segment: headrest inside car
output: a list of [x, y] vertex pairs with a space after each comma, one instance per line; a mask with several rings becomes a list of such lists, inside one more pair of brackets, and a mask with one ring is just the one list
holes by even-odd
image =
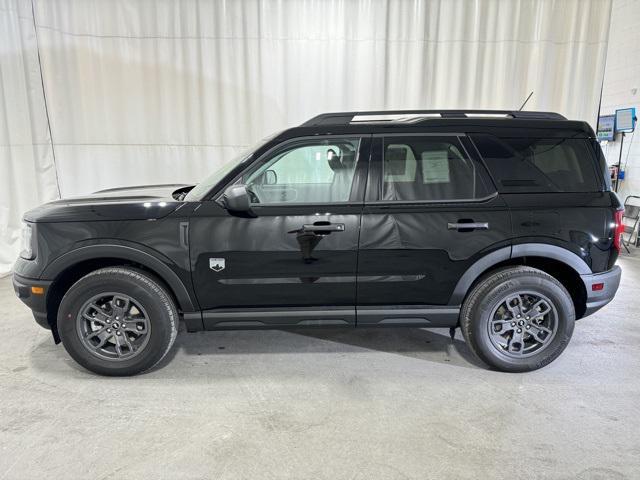
[[391, 175], [404, 175], [406, 171], [406, 162], [407, 152], [405, 148], [398, 148], [390, 147], [386, 149], [385, 158], [385, 173]]

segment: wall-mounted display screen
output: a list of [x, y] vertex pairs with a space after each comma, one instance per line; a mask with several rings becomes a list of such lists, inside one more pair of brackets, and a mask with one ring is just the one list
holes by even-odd
[[615, 115], [607, 115], [605, 116], [600, 116], [598, 122], [597, 133], [597, 137], [598, 141], [613, 141], [615, 132]]
[[616, 120], [615, 122], [616, 132], [631, 132], [634, 130], [636, 117], [635, 114], [635, 108], [628, 108], [616, 110], [616, 115], [615, 113]]

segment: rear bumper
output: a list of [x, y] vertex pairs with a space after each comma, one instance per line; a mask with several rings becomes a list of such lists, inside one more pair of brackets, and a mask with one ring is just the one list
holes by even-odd
[[[586, 310], [583, 317], [590, 315], [609, 303], [614, 297], [619, 287], [621, 276], [621, 267], [615, 266], [610, 270], [605, 272], [594, 274], [580, 275], [585, 285], [587, 295]], [[601, 290], [594, 290], [593, 286], [599, 284], [603, 285]]]
[[[31, 309], [37, 323], [44, 328], [51, 329], [47, 318], [46, 301], [48, 290], [52, 282], [48, 281], [44, 281], [23, 277], [14, 273], [12, 281], [14, 290], [19, 299]], [[44, 288], [43, 294], [33, 294], [31, 287], [40, 287]]]

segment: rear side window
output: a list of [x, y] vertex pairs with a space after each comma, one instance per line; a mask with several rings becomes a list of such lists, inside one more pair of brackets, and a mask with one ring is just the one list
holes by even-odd
[[441, 201], [483, 198], [491, 193], [480, 172], [481, 167], [468, 157], [457, 137], [405, 136], [401, 137], [387, 137], [384, 141], [383, 172], [383, 200], [392, 201]]
[[545, 138], [500, 138], [488, 135], [473, 135], [472, 139], [476, 145], [500, 191], [506, 193], [535, 192], [593, 192], [603, 190], [597, 173], [592, 146], [589, 139]]

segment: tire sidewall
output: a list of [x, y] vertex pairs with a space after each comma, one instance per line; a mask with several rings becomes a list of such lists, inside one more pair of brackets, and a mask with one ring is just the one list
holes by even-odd
[[[564, 288], [549, 278], [524, 274], [514, 276], [503, 282], [489, 285], [486, 291], [482, 292], [480, 304], [471, 312], [471, 328], [478, 355], [487, 363], [502, 370], [519, 372], [532, 370], [544, 367], [557, 358], [567, 346], [573, 333], [575, 318], [575, 310], [571, 298]], [[557, 312], [557, 329], [554, 337], [549, 345], [538, 353], [521, 359], [513, 358], [499, 352], [490, 339], [488, 331], [488, 325], [493, 310], [507, 295], [520, 291], [526, 291], [540, 294], [548, 298]]]
[[[63, 344], [68, 353], [80, 364], [91, 371], [105, 375], [131, 375], [149, 369], [163, 357], [173, 341], [177, 327], [177, 319], [170, 305], [162, 298], [147, 284], [138, 281], [128, 274], [111, 273], [91, 274], [74, 284], [63, 298], [58, 313], [58, 330]], [[126, 294], [143, 307], [148, 316], [150, 325], [149, 340], [143, 351], [129, 359], [118, 361], [103, 359], [92, 354], [81, 340], [76, 326], [79, 311], [90, 298], [107, 292], [117, 292]]]

